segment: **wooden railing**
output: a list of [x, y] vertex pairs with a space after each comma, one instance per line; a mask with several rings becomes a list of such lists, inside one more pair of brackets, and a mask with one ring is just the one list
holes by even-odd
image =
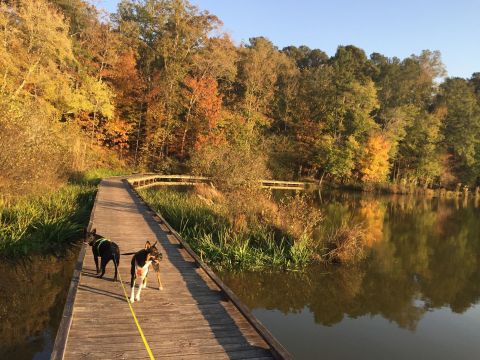
[[259, 180], [260, 183], [262, 188], [275, 189], [297, 190], [303, 190], [313, 185], [313, 183], [301, 182], [292, 181], [270, 180]]
[[200, 183], [206, 183], [210, 181], [210, 179], [206, 177], [186, 175], [167, 175], [155, 174], [153, 175], [149, 175], [129, 178], [128, 181], [131, 185], [137, 188], [143, 188], [160, 185], [169, 186], [194, 185]]
[[[127, 180], [134, 188], [145, 188], [155, 186], [182, 186], [189, 185], [189, 186], [201, 183], [210, 183], [212, 180], [208, 177], [188, 175], [172, 175], [153, 174], [135, 177], [131, 177]], [[257, 180], [262, 188], [273, 189], [299, 190], [303, 190], [316, 185], [310, 182], [287, 181], [277, 180]]]

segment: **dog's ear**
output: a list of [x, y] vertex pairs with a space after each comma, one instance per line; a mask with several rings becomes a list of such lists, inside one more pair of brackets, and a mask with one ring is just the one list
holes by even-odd
[[94, 235], [96, 235], [96, 228], [95, 228], [90, 232]]
[[151, 247], [155, 247], [158, 241], [154, 241], [156, 242], [152, 245], [151, 246]]
[[146, 241], [145, 245], [145, 249], [149, 249], [151, 246], [150, 242], [148, 241]]

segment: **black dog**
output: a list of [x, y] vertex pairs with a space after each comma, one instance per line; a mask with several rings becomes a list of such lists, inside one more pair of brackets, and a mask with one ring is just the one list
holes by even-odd
[[[102, 278], [105, 272], [105, 268], [109, 261], [112, 259], [115, 267], [115, 273], [113, 281], [117, 281], [118, 267], [120, 259], [120, 253], [119, 248], [117, 244], [96, 234], [96, 228], [89, 232], [85, 229], [85, 239], [88, 244], [92, 246], [92, 250], [96, 267], [97, 274], [100, 273], [99, 278]], [[98, 257], [101, 257], [101, 262], [100, 266], [101, 270], [101, 274], [100, 271], [98, 261]]]
[[[159, 289], [163, 288], [160, 279], [158, 263], [162, 259], [162, 255], [159, 251], [156, 246], [156, 241], [152, 246], [148, 240], [145, 245], [145, 248], [135, 253], [131, 261], [131, 291], [130, 302], [132, 303], [135, 301], [140, 301], [141, 288], [146, 288], [147, 284], [147, 277], [150, 265], [154, 265], [154, 268], [157, 275], [157, 279], [159, 283]], [[135, 297], [135, 279], [140, 278], [139, 288]]]

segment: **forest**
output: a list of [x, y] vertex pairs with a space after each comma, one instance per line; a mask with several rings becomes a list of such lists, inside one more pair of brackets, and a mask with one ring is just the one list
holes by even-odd
[[107, 14], [84, 0], [2, 0], [0, 6], [0, 188], [6, 192], [15, 184], [60, 182], [72, 174], [93, 166], [125, 163], [138, 170], [171, 173], [193, 173], [246, 180], [269, 177], [281, 179], [312, 179], [339, 184], [407, 183], [425, 187], [479, 186], [480, 168], [480, 72], [468, 78], [448, 77], [439, 52], [427, 50], [403, 59], [375, 53], [369, 55], [354, 45], [339, 46], [334, 56], [306, 46], [289, 46], [281, 49], [264, 37], [251, 38], [247, 43], [236, 44], [222, 29], [221, 19], [194, 6], [186, 0], [122, 0], [114, 14]]

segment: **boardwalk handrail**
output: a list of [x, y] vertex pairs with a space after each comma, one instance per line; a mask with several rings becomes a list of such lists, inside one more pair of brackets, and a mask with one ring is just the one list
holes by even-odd
[[159, 218], [161, 223], [165, 225], [178, 242], [196, 262], [229, 299], [269, 346], [273, 356], [277, 359], [291, 360], [293, 358], [283, 345], [275, 338], [259, 320], [255, 318], [251, 312], [233, 292], [200, 258], [190, 247], [188, 244], [168, 222], [140, 196], [132, 182], [127, 177], [126, 181], [133, 191], [144, 205], [154, 214]]
[[[86, 251], [86, 246], [82, 241], [82, 244], [75, 266], [68, 292], [64, 308], [52, 351], [51, 360], [63, 360], [67, 343], [69, 332], [72, 324], [73, 316], [73, 310], [76, 296], [83, 266], [84, 259]], [[99, 196], [100, 188], [97, 191], [87, 227], [87, 231], [90, 231], [93, 224], [93, 220]]]
[[[137, 188], [149, 187], [159, 185], [173, 186], [178, 185], [193, 185], [200, 183], [210, 182], [212, 178], [203, 176], [185, 175], [176, 175], [150, 174], [148, 175], [131, 177], [127, 179], [130, 185]], [[263, 188], [282, 189], [304, 189], [314, 184], [313, 182], [305, 182], [285, 180], [276, 180], [262, 179], [257, 181]]]

